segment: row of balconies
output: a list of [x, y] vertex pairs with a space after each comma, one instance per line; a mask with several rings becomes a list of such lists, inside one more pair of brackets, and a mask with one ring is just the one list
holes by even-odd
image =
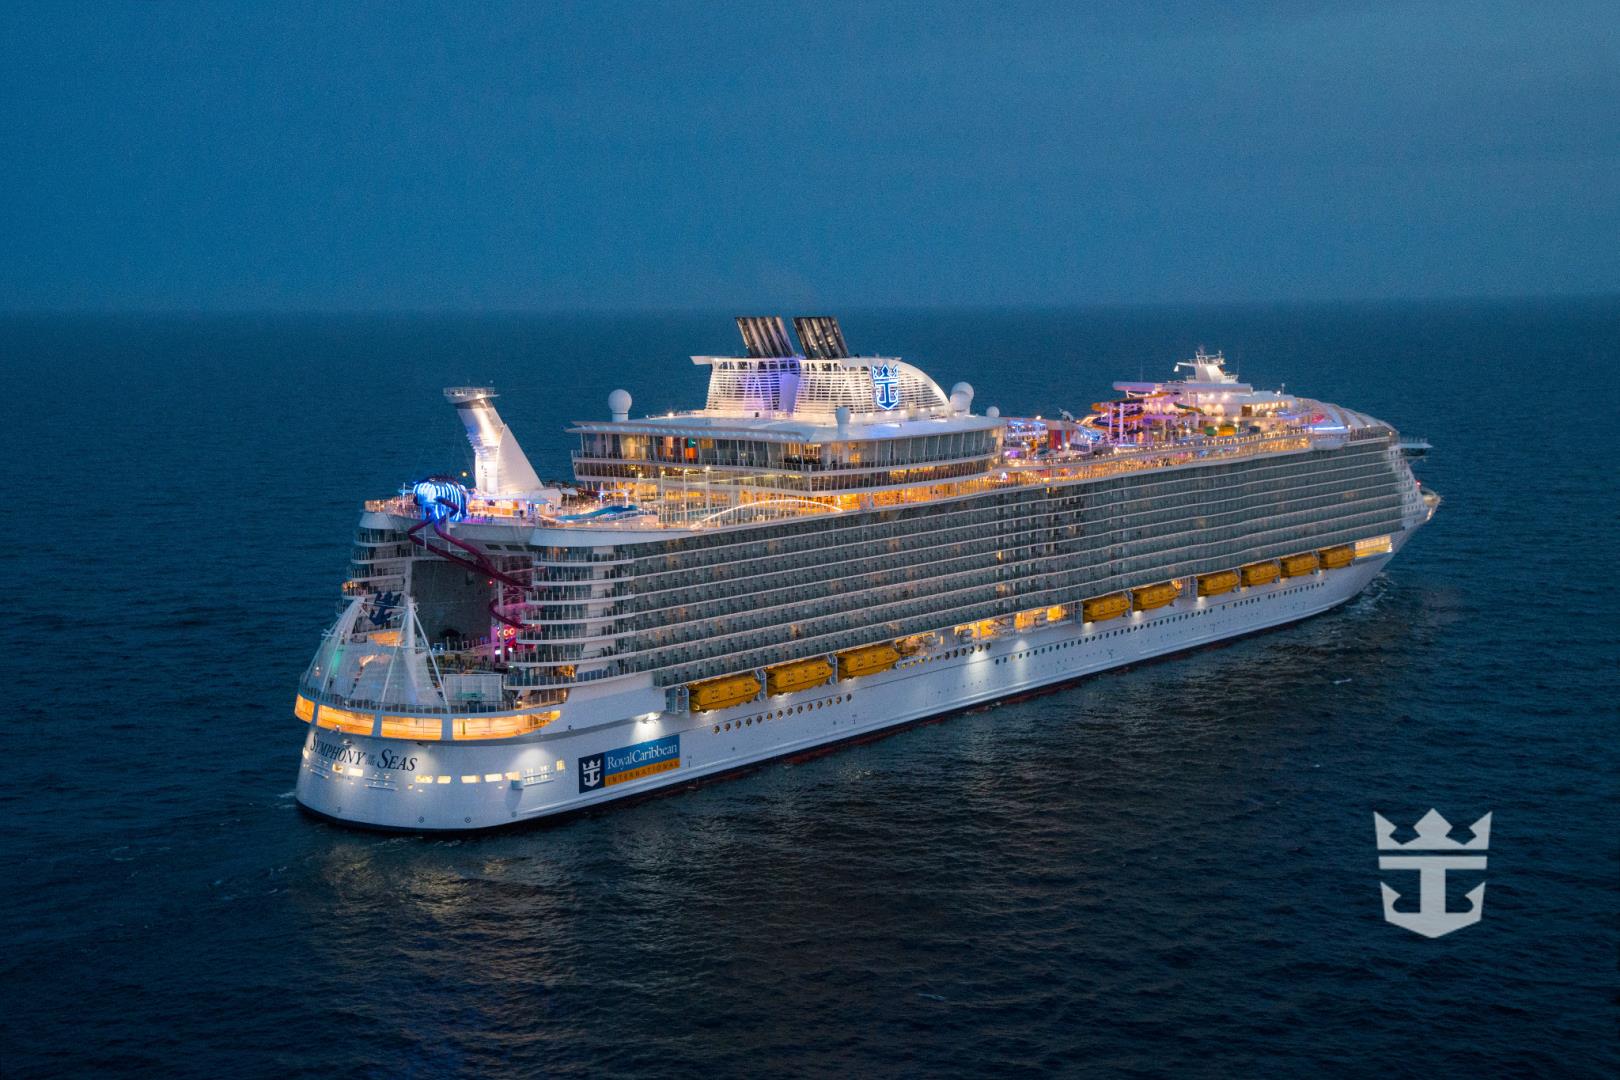
[[[1303, 540], [1313, 544], [1335, 543], [1364, 534], [1399, 527], [1398, 519], [1374, 514], [1360, 516], [1369, 519], [1349, 528], [1325, 534], [1317, 527], [1299, 528], [1265, 539], [1263, 547], [1252, 547], [1240, 552], [1228, 551], [1170, 563], [1145, 557], [1130, 561], [1141, 570], [1122, 570], [1099, 576], [1095, 566], [1031, 575], [1030, 581], [1039, 580], [1045, 588], [1034, 592], [1036, 599], [1031, 601], [1031, 590], [1014, 588], [1007, 583], [964, 589], [955, 586], [932, 595], [946, 597], [949, 605], [961, 604], [963, 595], [972, 596], [988, 589], [1025, 607], [1048, 601], [1038, 598], [1054, 591], [1081, 585], [1105, 592], [1134, 585], [1118, 583], [1120, 578], [1139, 577], [1138, 584], [1190, 573], [1203, 573], [1224, 568], [1234, 561], [1251, 561], [1289, 552]], [[925, 601], [912, 598], [881, 600], [863, 594], [861, 608], [844, 615], [864, 615], [874, 620], [887, 620], [895, 606]], [[752, 635], [714, 635], [706, 652], [721, 654], [749, 646]], [[814, 624], [816, 620], [794, 615], [799, 638], [816, 637], [824, 630]], [[794, 637], [778, 632], [777, 636], [761, 644], [777, 644]], [[680, 647], [658, 651], [680, 653]], [[1072, 596], [1054, 602], [1068, 602], [1077, 598]]]
[[[723, 620], [732, 615], [749, 613], [742, 630], [777, 617], [774, 609], [786, 606], [814, 616], [840, 608], [835, 598], [859, 592], [865, 602], [873, 585], [914, 583], [979, 569], [989, 571], [999, 580], [1027, 578], [1049, 572], [1035, 563], [1046, 561], [1066, 545], [1051, 543], [1025, 545], [1016, 559], [987, 568], [972, 558], [929, 562], [925, 574], [915, 565], [906, 568], [898, 582], [895, 569], [825, 580], [802, 580], [782, 591], [788, 593], [775, 608], [761, 605], [765, 597], [764, 580], [753, 582], [754, 590], [727, 603], [718, 601], [695, 603], [675, 612], [676, 624], [649, 622], [644, 618], [618, 619], [580, 634], [584, 626], [574, 621], [552, 626], [531, 618], [530, 623], [543, 628], [526, 632], [524, 640], [577, 641], [593, 638], [621, 638], [633, 632], [661, 625], [680, 625], [686, 631], [656, 635], [644, 642], [644, 647], [668, 647], [713, 634], [718, 619], [722, 631], [729, 629]], [[1209, 528], [1191, 532], [1201, 543], [1189, 546], [1180, 534], [1153, 535], [1154, 545], [1144, 551], [1138, 542], [1125, 546], [1112, 537], [1086, 543], [1086, 553], [1105, 553], [1116, 561], [1132, 548], [1131, 567], [1154, 565], [1164, 554], [1217, 544], [1247, 534], [1251, 529], [1225, 537], [1211, 535]], [[1298, 513], [1270, 518], [1274, 534], [1308, 537], [1319, 530], [1321, 522]], [[561, 611], [548, 608], [544, 613], [570, 618], [587, 617], [594, 613], [580, 607]], [[842, 573], [845, 568], [834, 564], [828, 572]], [[1281, 532], [1291, 525], [1293, 533]]]
[[[784, 649], [780, 641], [760, 642], [751, 637], [726, 642], [737, 650], [708, 650], [709, 657], [683, 656], [673, 650], [658, 656], [656, 663], [627, 663], [624, 670], [660, 670], [656, 682], [667, 685], [783, 661], [794, 657], [870, 643], [875, 640], [937, 630], [950, 625], [1009, 614], [1028, 607], [1074, 603], [1086, 597], [1147, 584], [1165, 578], [1212, 572], [1224, 567], [1219, 561], [1207, 561], [1168, 568], [1161, 566], [1132, 574], [1119, 574], [1078, 587], [1052, 588], [1019, 594], [1015, 593], [939, 611], [911, 614], [903, 609], [888, 612], [895, 617], [870, 622], [861, 630], [791, 641], [791, 649]], [[1310, 543], [1346, 542], [1354, 532], [1312, 537]], [[1255, 555], [1250, 561], [1277, 556], [1292, 549], [1283, 544]]]
[[[628, 610], [641, 610], [651, 601], [678, 601], [656, 610], [682, 609], [682, 618], [719, 617], [739, 609], [738, 605], [712, 601], [677, 602], [697, 592], [743, 597], [742, 608], [758, 607], [762, 594], [774, 591], [785, 592], [791, 597], [820, 597], [865, 589], [873, 582], [903, 574], [905, 580], [916, 580], [918, 575], [906, 568], [926, 564], [931, 578], [983, 565], [973, 557], [940, 558], [941, 553], [924, 549], [898, 559], [898, 566], [886, 555], [831, 561], [723, 585], [708, 584], [673, 594], [660, 594], [634, 603]], [[1109, 534], [1067, 535], [993, 549], [1003, 556], [1008, 575], [1022, 575], [1037, 571], [1026, 569], [1032, 560], [1044, 561], [1055, 557], [1090, 554], [1119, 545], [1125, 538], [1119, 529]], [[1206, 543], [1237, 538], [1250, 532], [1256, 519], [1251, 517], [1232, 525], [1206, 524], [1174, 533], [1152, 532], [1148, 538], [1156, 542], [1150, 552], [1169, 550], [1196, 542]], [[1282, 525], [1293, 521], [1318, 524], [1317, 506], [1267, 518]], [[982, 544], [981, 556], [1005, 541], [994, 538]], [[858, 564], [877, 564], [881, 569], [861, 571]], [[1392, 493], [1374, 497], [1378, 501], [1395, 498]], [[1329, 503], [1342, 511], [1346, 506], [1329, 499]]]
[[[673, 611], [674, 622], [650, 623], [644, 618], [620, 619], [589, 626], [574, 622], [525, 631], [523, 641], [580, 641], [621, 638], [641, 632], [640, 648], [668, 648], [713, 635], [739, 632], [780, 621], [786, 608], [797, 621], [845, 610], [852, 596], [865, 606], [886, 595], [909, 592], [901, 586], [939, 582], [944, 578], [979, 572], [979, 581], [1013, 581], [1050, 574], [1052, 569], [1037, 564], [1050, 561], [1064, 545], [1050, 543], [1025, 546], [1023, 557], [987, 567], [973, 558], [930, 563], [925, 567], [910, 567], [898, 581], [893, 571], [825, 581], [804, 582], [786, 592], [774, 606], [761, 602], [773, 599], [758, 591], [726, 602], [704, 602]], [[1186, 534], [1151, 537], [1158, 542], [1143, 550], [1141, 542], [1088, 544], [1088, 554], [1103, 555], [1116, 564], [1129, 553], [1126, 570], [1161, 565], [1166, 555], [1191, 553], [1247, 536], [1253, 530], [1227, 537], [1210, 537], [1208, 530], [1196, 530], [1189, 534], [1201, 541], [1190, 545], [1180, 538]], [[1269, 535], [1303, 539], [1320, 533], [1321, 520], [1295, 515], [1269, 519]], [[1344, 521], [1355, 525], [1378, 521], [1383, 510], [1375, 508]], [[668, 627], [662, 633], [649, 628]], [[959, 580], [949, 587], [963, 587]]]
[[885, 551], [868, 554], [857, 548], [833, 549], [770, 562], [771, 572], [745, 577], [728, 577], [676, 590], [640, 591], [624, 608], [628, 611], [651, 611], [734, 596], [749, 596], [778, 589], [808, 587], [830, 578], [843, 582], [871, 574], [891, 574], [919, 564], [932, 564], [964, 558], [991, 556], [1006, 546], [1006, 538], [980, 533], [970, 542], [964, 540], [944, 546], [905, 546], [898, 552]]
[[549, 588], [543, 583], [534, 582], [526, 590], [527, 602], [532, 605], [554, 606], [580, 602], [597, 603], [610, 603], [622, 597], [635, 594], [628, 583], [606, 589], [588, 585], [570, 586], [565, 589]]
[[[763, 559], [777, 560], [792, 553], [851, 546], [846, 534], [851, 527], [867, 531], [861, 540], [877, 540], [890, 536], [915, 541], [915, 523], [908, 520], [885, 523], [828, 521], [818, 533], [794, 537], [774, 537], [768, 542], [775, 550], [758, 551], [758, 542], [733, 544], [694, 557], [693, 553], [670, 553], [660, 558], [638, 562], [642, 583], [639, 591], [657, 590], [660, 576], [679, 577], [706, 566], [722, 567], [738, 575], [748, 574], [746, 563]], [[967, 513], [977, 519], [956, 526], [981, 535], [984, 525], [999, 521], [1017, 525], [1021, 530], [1039, 526], [1043, 520], [1075, 517], [1026, 506], [1006, 506], [990, 512], [982, 508], [953, 511], [935, 507], [932, 517], [949, 519]], [[1205, 506], [1205, 514], [1237, 514], [1276, 500], [1274, 481], [1244, 481], [1243, 488], [1265, 485], [1253, 495], [1235, 495]], [[1120, 513], [1116, 505], [1105, 508], [1093, 507], [1081, 516], [1082, 520], [1118, 522], [1134, 515]], [[1143, 495], [1138, 484], [1131, 497], [1146, 507], [1163, 507], [1164, 495]], [[1366, 476], [1389, 475], [1389, 470], [1376, 464], [1357, 473]], [[1163, 510], [1143, 509], [1139, 514], [1167, 517]], [[1331, 486], [1335, 481], [1330, 477], [1308, 487]]]
[[[786, 627], [713, 639], [703, 649], [686, 646], [634, 653], [603, 652], [583, 660], [622, 655], [626, 657], [599, 670], [575, 676], [539, 671], [523, 675], [514, 685], [557, 685], [649, 670], [661, 671], [658, 682], [668, 684], [781, 661], [786, 658], [866, 644], [881, 637], [926, 632], [954, 624], [1004, 615], [1026, 607], [1075, 602], [1088, 596], [1134, 587], [1166, 578], [1214, 572], [1236, 561], [1256, 561], [1287, 553], [1299, 538], [1291, 538], [1244, 551], [1170, 565], [1160, 564], [1135, 572], [1116, 572], [1107, 577], [1082, 580], [1073, 571], [1057, 575], [1040, 590], [1010, 591], [1005, 583], [994, 587], [994, 596], [984, 590], [956, 591], [844, 613], [844, 628], [820, 626], [812, 636], [801, 623], [796, 637]], [[1310, 543], [1328, 544], [1349, 542], [1371, 532], [1364, 527], [1310, 535]], [[855, 616], [863, 617], [860, 626], [850, 625]]]

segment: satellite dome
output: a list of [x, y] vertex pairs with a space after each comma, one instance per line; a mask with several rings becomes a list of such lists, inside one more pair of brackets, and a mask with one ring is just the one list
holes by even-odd
[[997, 418], [1001, 415], [999, 407], [993, 405], [986, 409], [986, 416], [992, 418]]
[[632, 396], [623, 388], [612, 391], [608, 397], [608, 403], [612, 418], [616, 421], [627, 420], [632, 403]]

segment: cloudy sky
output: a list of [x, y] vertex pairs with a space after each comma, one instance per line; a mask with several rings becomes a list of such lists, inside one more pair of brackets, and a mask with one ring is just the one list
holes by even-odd
[[443, 310], [1197, 302], [1620, 292], [1620, 4], [1385, 3], [1381, 4], [853, 4], [656, 5], [6, 4], [0, 22], [0, 308], [16, 310]]

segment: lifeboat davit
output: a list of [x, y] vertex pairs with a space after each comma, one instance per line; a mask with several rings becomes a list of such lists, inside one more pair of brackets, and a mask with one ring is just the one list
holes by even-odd
[[1317, 554], [1319, 558], [1321, 567], [1326, 570], [1342, 568], [1351, 564], [1355, 557], [1355, 550], [1353, 545], [1340, 545], [1319, 550]]
[[1285, 556], [1280, 561], [1283, 578], [1290, 578], [1308, 575], [1315, 572], [1318, 567], [1318, 558], [1315, 552], [1311, 552]]
[[1141, 611], [1153, 610], [1171, 604], [1179, 595], [1179, 586], [1174, 582], [1163, 582], [1132, 590], [1133, 605], [1136, 610]]
[[1215, 596], [1230, 592], [1238, 586], [1241, 580], [1238, 572], [1233, 569], [1200, 576], [1197, 580], [1197, 596]]
[[840, 680], [871, 674], [892, 668], [901, 657], [898, 651], [891, 643], [884, 643], [838, 653], [837, 657], [838, 667], [838, 676]]
[[1241, 578], [1243, 586], [1253, 586], [1268, 583], [1277, 580], [1280, 574], [1278, 565], [1274, 560], [1247, 565], [1241, 568]]
[[774, 695], [790, 693], [818, 686], [826, 682], [833, 674], [832, 665], [822, 657], [783, 664], [766, 669], [766, 687], [769, 694]]
[[1090, 622], [1110, 620], [1126, 613], [1129, 609], [1129, 602], [1124, 593], [1116, 593], [1083, 601], [1082, 609], [1083, 621]]
[[689, 703], [692, 711], [699, 712], [717, 710], [750, 701], [757, 697], [761, 689], [760, 681], [753, 674], [739, 674], [688, 684]]

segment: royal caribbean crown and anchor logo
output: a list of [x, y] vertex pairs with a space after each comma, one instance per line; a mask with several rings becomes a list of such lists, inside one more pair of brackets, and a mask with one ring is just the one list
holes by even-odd
[[900, 377], [898, 365], [890, 363], [876, 363], [871, 366], [870, 373], [874, 391], [874, 402], [881, 409], [886, 411], [895, 409], [900, 404]]
[[1449, 871], [1484, 871], [1488, 863], [1484, 854], [1455, 854], [1463, 852], [1483, 852], [1488, 849], [1492, 815], [1488, 812], [1471, 826], [1473, 838], [1464, 844], [1450, 838], [1451, 824], [1433, 808], [1415, 824], [1416, 838], [1404, 845], [1394, 840], [1395, 825], [1376, 812], [1374, 816], [1378, 851], [1428, 852], [1432, 854], [1379, 856], [1379, 870], [1419, 870], [1419, 909], [1414, 912], [1397, 911], [1395, 905], [1402, 895], [1381, 881], [1385, 920], [1433, 939], [1478, 922], [1483, 915], [1484, 882], [1465, 894], [1471, 907], [1460, 911], [1447, 910], [1447, 875]]

